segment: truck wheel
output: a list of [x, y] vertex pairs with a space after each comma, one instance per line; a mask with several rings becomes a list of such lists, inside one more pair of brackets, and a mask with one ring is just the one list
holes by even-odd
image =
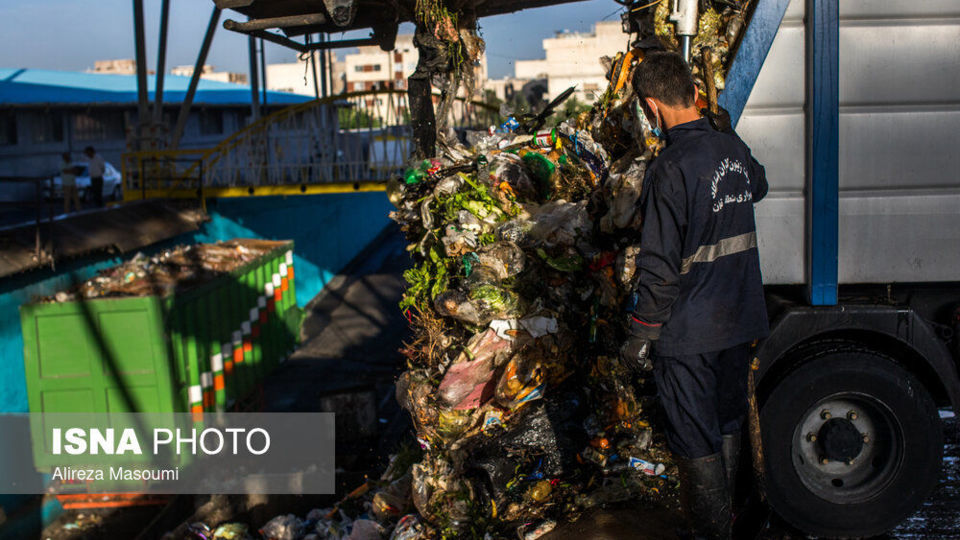
[[764, 403], [761, 413], [768, 497], [775, 511], [785, 520], [806, 533], [828, 537], [874, 536], [892, 528], [917, 509], [937, 484], [943, 452], [942, 432], [938, 412], [930, 395], [916, 378], [886, 356], [868, 349], [847, 347], [806, 350], [808, 361], [779, 381]]

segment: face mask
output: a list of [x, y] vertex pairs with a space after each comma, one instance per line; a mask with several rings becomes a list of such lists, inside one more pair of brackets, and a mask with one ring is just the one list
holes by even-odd
[[[654, 112], [657, 123], [656, 125], [651, 127], [651, 131], [653, 135], [659, 138], [663, 138], [663, 133], [660, 126], [659, 115]], [[635, 113], [639, 119], [643, 113], [639, 100], [635, 102]]]

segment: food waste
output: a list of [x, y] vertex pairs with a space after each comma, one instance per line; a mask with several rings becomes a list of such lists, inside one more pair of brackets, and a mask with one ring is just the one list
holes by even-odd
[[[403, 275], [409, 284], [401, 304], [415, 335], [404, 349], [408, 370], [397, 380], [397, 400], [411, 415], [422, 456], [403, 476], [391, 481], [371, 500], [373, 514], [387, 527], [397, 523], [392, 538], [495, 537], [534, 539], [596, 507], [634, 499], [669, 508], [677, 506], [677, 470], [660, 429], [651, 372], [621, 363], [618, 352], [626, 336], [626, 315], [637, 280], [636, 266], [642, 222], [638, 204], [647, 165], [664, 144], [637, 106], [630, 80], [647, 50], [638, 47], [601, 61], [607, 70], [608, 89], [590, 110], [551, 127], [526, 118], [509, 118], [501, 126], [467, 136], [463, 149], [413, 164], [402, 179], [391, 182], [387, 192], [397, 208], [392, 217], [404, 230], [415, 265]], [[743, 27], [744, 6], [733, 2], [707, 2], [692, 49], [702, 108], [715, 108], [716, 89], [722, 89], [730, 52]], [[655, 43], [668, 51], [678, 48], [662, 2], [648, 13]]]
[[[641, 33], [628, 51], [601, 59], [609, 86], [589, 111], [550, 125], [549, 114], [569, 92], [565, 92], [539, 114], [508, 115], [500, 125], [459, 137], [438, 117], [438, 156], [412, 162], [403, 175], [387, 183], [388, 196], [397, 209], [390, 216], [404, 231], [414, 265], [403, 274], [408, 286], [400, 304], [414, 335], [402, 350], [408, 368], [396, 381], [396, 398], [412, 419], [417, 444], [394, 455], [380, 479], [369, 479], [336, 506], [311, 513], [306, 519], [280, 515], [259, 533], [264, 538], [376, 539], [503, 538], [535, 539], [597, 507], [630, 501], [639, 508], [676, 508], [678, 474], [658, 421], [654, 384], [648, 368], [625, 365], [618, 354], [626, 335], [627, 315], [636, 281], [642, 218], [637, 207], [647, 166], [664, 145], [638, 106], [631, 82], [634, 69], [651, 49], [678, 49], [666, 1], [640, 4]], [[701, 92], [698, 107], [714, 109], [734, 48], [744, 28], [750, 1], [703, 1], [698, 35], [693, 39], [691, 64]], [[439, 0], [422, 2], [441, 18], [451, 16]]]
[[109, 297], [164, 296], [185, 291], [211, 281], [244, 265], [285, 244], [286, 242], [256, 239], [235, 239], [211, 244], [183, 245], [164, 250], [151, 256], [139, 253], [122, 264], [99, 271], [96, 276], [71, 288], [44, 299], [47, 302], [65, 302]]

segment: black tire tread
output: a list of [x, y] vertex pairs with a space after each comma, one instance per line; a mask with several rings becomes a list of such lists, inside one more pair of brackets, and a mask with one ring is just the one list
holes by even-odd
[[[856, 355], [873, 357], [878, 362], [886, 363], [894, 369], [902, 371], [906, 377], [912, 379], [911, 383], [924, 394], [916, 397], [919, 409], [933, 416], [939, 426], [935, 405], [932, 398], [919, 381], [891, 356], [875, 350], [861, 343], [839, 339], [828, 339], [811, 342], [795, 349], [789, 355], [795, 364], [775, 382], [767, 399], [768, 403], [788, 378], [804, 368], [829, 356], [843, 356]], [[891, 526], [883, 508], [878, 505], [876, 513], [879, 517], [875, 523], [859, 523], [853, 526], [839, 527], [817, 521], [823, 516], [805, 518], [797, 514], [796, 509], [781, 509], [780, 515], [795, 526], [808, 532], [830, 537], [870, 536], [882, 533]], [[917, 480], [923, 484], [920, 490], [926, 497], [936, 484], [936, 479], [931, 483], [928, 477]], [[794, 502], [803, 497], [817, 497], [805, 491], [805, 493], [789, 493], [789, 499]], [[940, 443], [935, 455], [942, 456], [942, 431], [932, 438]], [[768, 481], [768, 491], [778, 487], [773, 483]], [[781, 498], [774, 492], [771, 502]], [[772, 471], [768, 471], [768, 479]], [[916, 501], [917, 505], [922, 501]]]

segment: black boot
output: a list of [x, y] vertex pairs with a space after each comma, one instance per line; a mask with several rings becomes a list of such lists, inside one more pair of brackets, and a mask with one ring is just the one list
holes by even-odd
[[723, 435], [721, 452], [725, 470], [727, 486], [731, 499], [731, 508], [733, 508], [733, 501], [736, 496], [736, 481], [741, 443], [741, 434], [740, 431]]
[[678, 464], [680, 475], [681, 502], [692, 530], [693, 537], [698, 539], [727, 540], [731, 538], [731, 519], [730, 496], [727, 488], [724, 464], [720, 453], [694, 459], [679, 459]]

